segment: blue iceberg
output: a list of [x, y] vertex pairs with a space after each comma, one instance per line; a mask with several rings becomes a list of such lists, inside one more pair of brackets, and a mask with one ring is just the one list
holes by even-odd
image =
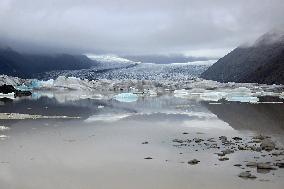
[[114, 96], [114, 99], [121, 102], [134, 102], [138, 100], [138, 96], [136, 94], [130, 93], [120, 93], [122, 94], [118, 94]]

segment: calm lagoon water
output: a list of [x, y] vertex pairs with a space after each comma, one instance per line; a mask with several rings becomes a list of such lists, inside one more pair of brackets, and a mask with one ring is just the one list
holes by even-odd
[[[106, 189], [114, 188], [119, 189], [137, 189], [141, 188], [163, 189], [178, 188], [183, 189], [200, 188], [204, 189], [237, 188], [284, 188], [284, 172], [281, 168], [266, 172], [257, 172], [256, 168], [238, 167], [233, 165], [239, 163], [244, 165], [246, 161], [270, 161], [283, 160], [284, 156], [270, 156], [268, 152], [237, 151], [227, 156], [230, 160], [220, 161], [215, 153], [220, 151], [219, 149], [209, 148], [201, 144], [196, 144], [184, 146], [174, 142], [174, 138], [183, 140], [198, 138], [206, 140], [213, 137], [216, 142], [221, 135], [230, 138], [236, 136], [242, 137], [244, 141], [258, 134], [268, 135], [282, 147], [284, 143], [284, 104], [255, 104], [232, 102], [225, 102], [218, 104], [179, 98], [168, 95], [164, 96], [141, 98], [134, 102], [121, 102], [111, 99], [106, 100], [92, 99], [70, 100], [59, 100], [55, 98], [42, 97], [35, 99], [24, 99], [2, 102], [0, 106], [0, 112], [6, 112], [47, 115], [79, 116], [79, 119], [0, 120], [0, 125], [8, 126], [10, 130], [0, 131], [2, 135], [8, 136], [0, 141], [0, 188], [11, 189], [49, 189], [53, 188], [72, 189], [89, 189], [93, 188]], [[250, 170], [258, 178], [254, 179], [243, 179], [238, 177], [239, 172]], [[196, 165], [191, 165], [186, 162], [195, 158], [201, 161]], [[144, 159], [149, 157], [153, 159]]]

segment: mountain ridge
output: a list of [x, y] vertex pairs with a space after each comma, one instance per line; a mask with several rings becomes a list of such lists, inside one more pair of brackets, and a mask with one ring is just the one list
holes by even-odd
[[0, 48], [0, 74], [3, 74], [7, 75], [20, 77], [25, 78], [31, 78], [35, 74], [48, 71], [59, 70], [69, 70], [86, 69], [91, 67], [96, 64], [96, 61], [89, 59], [87, 56], [83, 55], [58, 54], [24, 54], [17, 52], [10, 48]]
[[284, 34], [274, 33], [267, 33], [262, 36], [256, 40], [254, 44], [250, 46], [242, 46], [238, 47], [220, 59], [214, 64], [201, 74], [201, 77], [205, 79], [215, 80], [221, 82], [240, 82], [274, 84], [284, 84]]

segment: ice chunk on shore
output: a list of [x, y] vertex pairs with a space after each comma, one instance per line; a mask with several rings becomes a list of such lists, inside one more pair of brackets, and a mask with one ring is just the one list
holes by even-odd
[[121, 102], [134, 102], [138, 100], [138, 96], [136, 94], [130, 93], [122, 93], [120, 94], [116, 95], [115, 94], [114, 99]]

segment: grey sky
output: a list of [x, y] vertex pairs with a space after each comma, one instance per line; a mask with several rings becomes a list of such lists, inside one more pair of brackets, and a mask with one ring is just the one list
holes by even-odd
[[262, 34], [276, 28], [284, 29], [284, 0], [139, 0], [23, 0], [0, 0], [0, 41], [22, 51], [60, 49], [64, 51], [69, 51], [81, 53], [102, 53], [131, 54], [182, 53], [194, 56], [221, 56], [233, 48], [247, 41], [254, 40]]

